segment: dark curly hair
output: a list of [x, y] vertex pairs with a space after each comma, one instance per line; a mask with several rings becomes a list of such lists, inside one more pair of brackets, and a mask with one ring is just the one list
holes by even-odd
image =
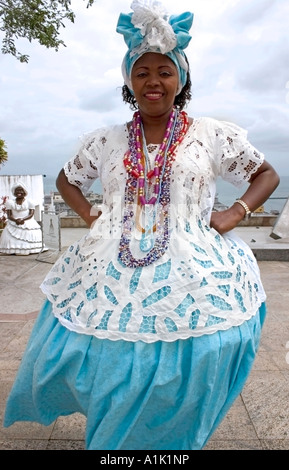
[[[187, 79], [186, 83], [179, 94], [175, 97], [174, 105], [180, 109], [181, 110], [185, 108], [188, 104], [192, 97], [191, 90], [192, 85], [190, 75], [190, 70], [188, 70], [187, 75]], [[122, 97], [124, 102], [129, 104], [131, 110], [135, 110], [138, 109], [138, 105], [136, 100], [134, 96], [130, 91], [127, 85], [123, 85], [122, 90]]]

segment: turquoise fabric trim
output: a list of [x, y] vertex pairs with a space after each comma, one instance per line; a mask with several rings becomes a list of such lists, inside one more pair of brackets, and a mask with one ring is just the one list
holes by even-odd
[[[171, 25], [176, 36], [178, 50], [184, 50], [188, 45], [191, 39], [191, 34], [190, 36], [189, 31], [193, 23], [194, 14], [190, 12], [185, 12], [179, 15], [172, 15], [167, 22]], [[130, 53], [143, 42], [143, 36], [140, 29], [134, 26], [131, 21], [133, 13], [125, 14], [121, 13], [118, 21], [116, 31], [124, 36], [124, 40], [127, 46]]]

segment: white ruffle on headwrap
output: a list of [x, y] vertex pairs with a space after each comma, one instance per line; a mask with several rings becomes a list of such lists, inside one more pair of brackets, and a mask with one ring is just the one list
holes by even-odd
[[143, 40], [142, 44], [131, 51], [131, 58], [135, 55], [141, 56], [145, 52], [154, 48], [164, 54], [174, 49], [177, 45], [176, 36], [171, 25], [168, 22], [168, 15], [165, 8], [160, 2], [150, 1], [145, 3], [138, 0], [134, 0], [130, 8], [134, 11], [131, 21], [134, 26], [140, 30], [143, 36]]

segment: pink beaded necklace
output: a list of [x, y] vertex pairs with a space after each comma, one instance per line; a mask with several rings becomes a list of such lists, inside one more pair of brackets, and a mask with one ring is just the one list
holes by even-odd
[[[135, 159], [134, 163], [131, 157], [131, 149], [126, 152], [124, 158], [124, 163], [127, 173], [137, 179], [138, 185], [138, 202], [141, 206], [145, 206], [146, 204], [155, 205], [158, 199], [160, 191], [160, 176], [162, 172], [164, 164], [166, 164], [166, 159], [168, 151], [171, 155], [174, 153], [176, 146], [180, 143], [180, 139], [170, 148], [173, 133], [178, 115], [177, 111], [174, 107], [170, 114], [165, 132], [164, 137], [154, 161], [154, 168], [145, 175], [145, 171], [143, 163], [142, 132], [142, 124], [140, 112], [138, 111], [134, 114], [132, 127], [134, 135], [136, 159]], [[149, 180], [155, 178], [152, 197], [147, 201], [145, 197], [145, 187], [146, 179]]]

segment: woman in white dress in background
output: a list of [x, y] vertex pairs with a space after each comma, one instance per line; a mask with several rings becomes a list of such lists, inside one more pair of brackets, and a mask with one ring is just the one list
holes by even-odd
[[38, 253], [42, 251], [42, 232], [40, 226], [34, 217], [35, 210], [35, 206], [33, 202], [27, 198], [28, 192], [25, 184], [21, 182], [18, 182], [12, 186], [12, 193], [15, 197], [15, 199], [8, 199], [5, 204], [7, 215], [7, 222], [0, 239], [0, 252], [9, 255], [13, 254], [18, 255], [26, 255]]

